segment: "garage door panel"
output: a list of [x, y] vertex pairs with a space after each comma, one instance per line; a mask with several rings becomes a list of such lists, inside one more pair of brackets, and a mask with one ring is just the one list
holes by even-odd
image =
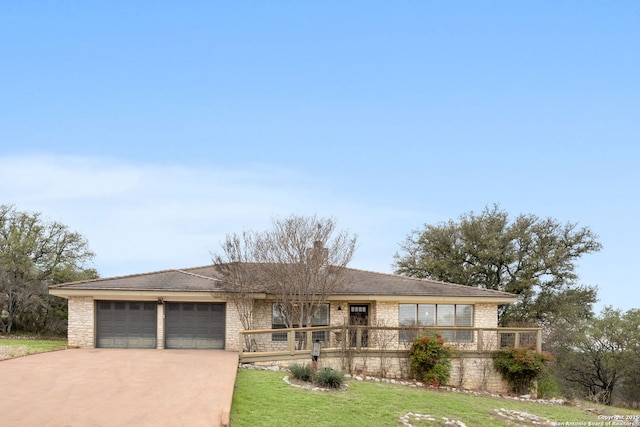
[[224, 337], [225, 325], [225, 305], [221, 303], [167, 303], [165, 323], [166, 348], [199, 349], [224, 349], [225, 341]]
[[97, 324], [96, 331], [97, 335], [96, 346], [103, 348], [156, 348], [157, 316], [157, 307], [155, 303], [143, 302], [100, 301], [97, 305]]

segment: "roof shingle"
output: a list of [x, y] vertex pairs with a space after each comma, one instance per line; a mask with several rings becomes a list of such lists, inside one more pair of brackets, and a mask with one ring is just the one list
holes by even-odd
[[[345, 285], [331, 294], [338, 295], [412, 296], [457, 297], [484, 298], [511, 298], [515, 299], [515, 295], [510, 293], [467, 286], [431, 280], [346, 268]], [[67, 283], [51, 286], [50, 289], [69, 290], [81, 290], [164, 291], [187, 291], [218, 292], [223, 290], [220, 276], [213, 265], [198, 267], [160, 271], [148, 273]], [[257, 291], [266, 292], [257, 285]], [[260, 268], [257, 263], [255, 267]]]

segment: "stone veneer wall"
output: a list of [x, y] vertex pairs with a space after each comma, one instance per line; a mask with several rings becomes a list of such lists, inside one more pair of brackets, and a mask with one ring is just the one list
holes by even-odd
[[474, 316], [475, 314], [474, 325], [475, 327], [492, 328], [498, 328], [498, 310], [497, 304], [474, 304]]
[[[350, 356], [321, 355], [318, 362], [319, 368], [328, 367], [356, 375], [388, 378], [393, 379], [412, 379], [408, 357], [387, 356], [383, 357], [373, 351], [366, 356], [362, 353], [355, 353]], [[452, 366], [450, 380], [446, 385], [461, 388], [499, 393], [507, 393], [509, 389], [508, 385], [493, 367], [493, 360], [490, 354], [483, 355], [475, 354], [468, 354], [461, 357], [451, 358]], [[310, 363], [310, 359], [303, 359], [294, 360], [277, 360], [255, 363], [257, 365], [287, 367], [294, 363], [301, 364]]]
[[370, 324], [374, 326], [398, 326], [399, 320], [399, 303], [379, 302], [375, 304], [376, 308], [376, 317], [371, 319]]
[[[319, 367], [329, 367], [351, 373], [391, 378], [410, 378], [411, 374], [407, 356], [399, 357], [374, 351], [360, 352], [354, 351], [350, 354], [338, 356], [321, 355]], [[508, 391], [508, 386], [493, 367], [493, 361], [490, 354], [464, 353], [460, 357], [452, 358], [451, 378], [448, 385], [453, 386], [501, 393]], [[369, 324], [373, 326], [397, 326], [399, 318], [399, 302], [371, 302]], [[474, 304], [474, 327], [485, 328], [497, 328], [497, 304]], [[330, 302], [330, 326], [341, 326], [348, 323], [349, 314], [348, 303]], [[254, 320], [256, 329], [271, 329], [271, 302], [261, 302], [254, 312], [256, 316]], [[258, 341], [258, 351], [270, 351], [286, 349], [286, 342], [272, 342], [268, 333], [255, 336]], [[483, 349], [488, 350], [497, 348], [497, 332], [485, 331], [483, 335]], [[288, 366], [292, 362], [283, 360], [260, 363], [259, 364]], [[389, 348], [398, 347], [396, 332], [389, 343]], [[477, 333], [469, 347], [476, 348]], [[373, 334], [370, 338], [373, 345], [376, 338]], [[379, 341], [388, 341], [382, 336]], [[305, 363], [304, 358], [296, 363]], [[343, 310], [337, 310], [340, 305]]]
[[[239, 332], [245, 330], [240, 319], [237, 309], [233, 303], [227, 301], [226, 308], [226, 350], [240, 351]], [[272, 329], [272, 301], [255, 300], [253, 308], [253, 329]], [[264, 334], [252, 336], [257, 342], [259, 351], [263, 351], [278, 350], [279, 345], [274, 345], [270, 344], [271, 340], [267, 340], [268, 335]], [[283, 347], [286, 348], [286, 342]]]
[[[475, 314], [475, 322], [474, 326], [481, 328], [498, 328], [498, 309], [497, 304], [476, 304], [474, 308]], [[498, 335], [497, 331], [483, 331], [482, 338], [482, 350], [490, 351], [498, 349]], [[477, 340], [477, 332], [474, 335], [474, 340]]]
[[95, 305], [92, 297], [70, 297], [68, 300], [68, 345], [72, 347], [94, 347], [94, 338], [95, 318], [94, 309]]
[[157, 340], [156, 349], [164, 349], [165, 347], [165, 304], [157, 304], [157, 317], [156, 321], [157, 323], [156, 336]]
[[[349, 307], [348, 303], [333, 302], [329, 302], [330, 304], [329, 318], [330, 326], [340, 326], [348, 324], [349, 318]], [[340, 310], [337, 309], [340, 308]]]
[[462, 357], [452, 359], [452, 364], [451, 375], [449, 385], [457, 387], [475, 390], [489, 391], [496, 393], [506, 393], [510, 390], [508, 384], [504, 381], [499, 373], [494, 369], [493, 360], [490, 353], [481, 355], [463, 355]]
[[230, 302], [226, 302], [225, 331], [225, 349], [232, 351], [239, 351], [239, 331], [244, 330], [236, 306]]

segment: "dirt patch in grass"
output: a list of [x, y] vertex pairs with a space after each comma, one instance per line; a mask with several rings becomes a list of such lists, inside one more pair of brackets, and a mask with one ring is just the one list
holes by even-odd
[[0, 360], [10, 359], [11, 358], [23, 356], [29, 354], [29, 347], [25, 346], [4, 346], [0, 345]]

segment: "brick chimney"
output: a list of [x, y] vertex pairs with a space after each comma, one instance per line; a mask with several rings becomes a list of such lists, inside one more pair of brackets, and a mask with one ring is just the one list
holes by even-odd
[[324, 268], [326, 268], [328, 264], [328, 248], [323, 247], [323, 242], [316, 240], [313, 245], [313, 248], [307, 248], [307, 256], [308, 262], [316, 263], [320, 264]]

